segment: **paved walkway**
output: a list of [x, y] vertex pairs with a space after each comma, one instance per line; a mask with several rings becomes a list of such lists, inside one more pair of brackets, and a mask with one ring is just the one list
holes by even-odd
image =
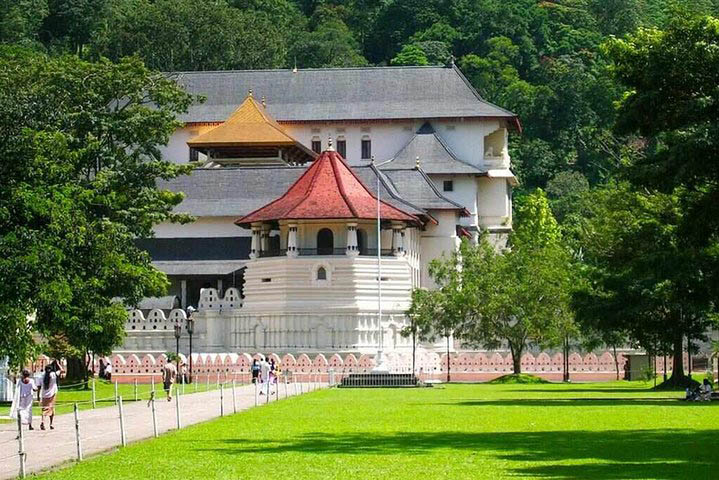
[[[39, 431], [39, 418], [35, 417], [33, 425], [37, 430], [29, 431], [24, 428], [26, 459], [26, 473], [37, 472], [77, 458], [77, 448], [73, 413], [56, 416], [53, 430]], [[82, 452], [84, 457], [114, 448], [121, 445], [119, 413], [118, 406], [89, 410], [80, 410], [79, 417]], [[220, 416], [220, 390], [213, 390], [208, 392], [187, 394], [179, 398], [181, 428]], [[127, 443], [153, 437], [152, 411], [146, 400], [123, 404], [124, 422]], [[18, 477], [20, 468], [16, 424], [0, 424], [0, 480]], [[177, 429], [176, 401], [166, 402], [163, 391], [159, 391], [155, 405], [158, 434]], [[238, 412], [255, 406], [255, 386], [249, 385], [235, 388], [236, 408]], [[325, 385], [299, 384], [279, 385], [279, 391], [271, 396], [270, 402], [275, 401], [279, 393], [279, 400], [324, 386]], [[231, 415], [234, 409], [231, 385], [223, 388], [223, 401], [224, 415]], [[259, 406], [267, 403], [267, 396], [258, 396]]]

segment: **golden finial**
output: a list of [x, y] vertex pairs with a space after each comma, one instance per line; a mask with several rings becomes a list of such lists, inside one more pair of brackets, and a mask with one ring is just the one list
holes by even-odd
[[248, 95], [249, 97], [253, 97], [253, 90], [250, 88], [248, 91]]
[[328, 138], [328, 144], [327, 151], [335, 151], [334, 146], [333, 148], [333, 143], [332, 138], [330, 135]]
[[414, 168], [419, 169], [420, 167], [420, 158], [418, 155], [416, 158], [416, 167]]
[[266, 107], [266, 99], [264, 95], [261, 98], [261, 103], [263, 107]]

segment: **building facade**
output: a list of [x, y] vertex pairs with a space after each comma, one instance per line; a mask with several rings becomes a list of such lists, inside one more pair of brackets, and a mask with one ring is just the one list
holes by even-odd
[[[456, 249], [462, 236], [475, 240], [483, 230], [499, 244], [511, 229], [511, 189], [516, 183], [507, 149], [509, 131], [520, 127], [515, 115], [483, 100], [454, 66], [178, 73], [178, 80], [188, 91], [206, 96], [206, 102], [192, 106], [162, 154], [177, 163], [193, 162], [199, 166], [190, 175], [158, 184], [162, 188], [183, 192], [186, 198], [176, 210], [194, 215], [197, 221], [188, 225], [162, 224], [155, 227], [155, 237], [140, 242], [150, 253], [156, 266], [167, 273], [172, 283], [169, 300], [148, 299], [130, 313], [124, 352], [159, 352], [174, 347], [173, 323], [184, 320], [186, 306], [196, 307], [196, 352], [268, 351], [294, 353], [370, 353], [382, 346], [386, 351], [409, 349], [411, 344], [400, 335], [413, 288], [433, 286], [427, 270], [430, 261]], [[377, 207], [379, 197], [379, 238]]]

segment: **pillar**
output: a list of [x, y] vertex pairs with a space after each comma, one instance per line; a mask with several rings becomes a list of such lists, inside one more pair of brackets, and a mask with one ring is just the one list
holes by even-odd
[[356, 256], [359, 254], [357, 236], [357, 223], [347, 223], [347, 236], [346, 251], [346, 255], [351, 256]]
[[255, 259], [259, 257], [260, 247], [260, 234], [261, 230], [259, 225], [254, 225], [251, 227], [252, 233], [250, 258]]
[[298, 257], [297, 234], [297, 224], [289, 224], [288, 227], [287, 254], [288, 257]]
[[187, 281], [185, 280], [181, 280], [181, 306], [184, 310], [187, 306]]
[[261, 236], [260, 248], [261, 252], [265, 252], [269, 251], [270, 247], [269, 243], [270, 229], [269, 225], [262, 225]]
[[403, 243], [404, 231], [404, 226], [400, 224], [392, 224], [392, 231], [393, 232], [392, 239], [392, 251], [393, 255], [398, 256], [404, 255], [404, 247]]

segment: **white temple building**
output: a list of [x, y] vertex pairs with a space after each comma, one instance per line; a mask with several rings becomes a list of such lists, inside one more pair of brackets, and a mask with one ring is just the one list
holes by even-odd
[[[483, 100], [455, 66], [447, 67], [389, 67], [338, 69], [208, 72], [178, 73], [178, 81], [191, 93], [205, 95], [207, 102], [192, 106], [162, 154], [177, 163], [196, 162], [198, 166], [191, 175], [158, 184], [162, 188], [184, 192], [185, 198], [176, 210], [194, 215], [197, 221], [188, 225], [157, 224], [154, 237], [140, 242], [172, 282], [169, 298], [145, 300], [130, 313], [123, 352], [150, 353], [174, 349], [173, 325], [186, 319], [185, 307], [196, 306], [194, 352], [375, 353], [381, 341], [384, 351], [407, 350], [411, 343], [400, 335], [413, 288], [433, 288], [427, 271], [430, 260], [456, 249], [462, 236], [475, 240], [481, 230], [500, 243], [511, 229], [512, 189], [516, 182], [507, 149], [508, 131], [520, 128], [516, 115]], [[381, 239], [378, 243], [378, 195]]]

